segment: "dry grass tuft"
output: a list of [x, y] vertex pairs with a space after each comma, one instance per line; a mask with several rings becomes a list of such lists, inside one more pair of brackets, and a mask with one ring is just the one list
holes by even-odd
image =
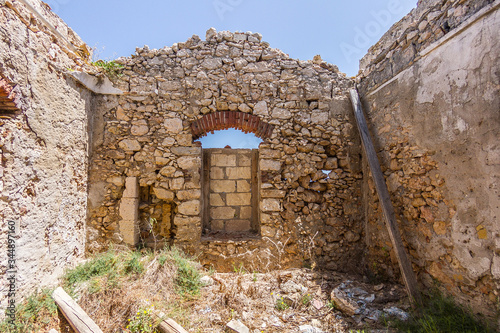
[[[183, 290], [176, 283], [179, 279], [180, 267], [196, 267], [181, 252], [175, 249], [165, 249], [155, 254], [145, 251], [143, 253], [111, 250], [111, 256], [117, 259], [114, 268], [102, 275], [98, 275], [86, 281], [80, 282], [78, 286], [67, 286], [75, 288], [75, 294], [80, 305], [104, 332], [122, 332], [127, 326], [129, 322], [140, 309], [148, 308], [160, 310], [170, 317], [181, 322], [185, 321], [185, 315], [188, 307], [185, 303], [185, 300], [195, 296]], [[99, 261], [99, 256], [91, 260]]]

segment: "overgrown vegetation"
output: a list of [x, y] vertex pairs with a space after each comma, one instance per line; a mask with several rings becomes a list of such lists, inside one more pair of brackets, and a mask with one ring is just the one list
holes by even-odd
[[386, 326], [394, 328], [399, 332], [424, 333], [454, 333], [458, 332], [465, 333], [492, 333], [496, 331], [488, 327], [473, 316], [470, 309], [466, 309], [454, 303], [453, 299], [445, 296], [436, 288], [429, 296], [425, 298], [423, 304], [418, 308], [414, 310], [408, 321], [394, 320], [387, 320]]
[[99, 71], [108, 76], [108, 77], [111, 81], [115, 81], [120, 78], [123, 74], [121, 72], [124, 66], [120, 64], [113, 60], [110, 61], [98, 60], [91, 63], [91, 64], [99, 69]]
[[[201, 265], [176, 248], [167, 248], [154, 253], [145, 249], [137, 251], [116, 248], [90, 258], [84, 263], [66, 272], [61, 282], [65, 290], [70, 293], [104, 332], [153, 332], [158, 323], [157, 310], [190, 330], [199, 327], [207, 328], [211, 325], [224, 325], [225, 321], [220, 318], [240, 319], [251, 300], [257, 303], [260, 310], [270, 314], [284, 311], [302, 315], [318, 315], [318, 310], [312, 305], [318, 295], [313, 290], [298, 294], [296, 298], [284, 297], [275, 292], [279, 287], [274, 276], [261, 275], [257, 280], [257, 273], [244, 273], [241, 265], [236, 267], [233, 273], [215, 273], [204, 270]], [[435, 291], [425, 301], [424, 305], [413, 313], [407, 322], [385, 317], [388, 332], [466, 332], [489, 333], [494, 331], [475, 319], [471, 312], [458, 306], [450, 299]], [[29, 332], [43, 332], [56, 327], [61, 318], [51, 297], [52, 290], [44, 290], [33, 295], [16, 308], [16, 325], [10, 325], [5, 321], [0, 324], [0, 332], [12, 333]], [[201, 297], [200, 274], [211, 275], [219, 286]], [[326, 316], [325, 322], [333, 322], [337, 319], [335, 302], [323, 300]], [[216, 324], [207, 321], [207, 316], [218, 318]], [[371, 327], [361, 327], [365, 330], [351, 332], [370, 332]], [[374, 328], [380, 328], [381, 323], [374, 323]]]
[[110, 251], [99, 254], [85, 263], [67, 271], [63, 279], [63, 287], [71, 294], [75, 293], [75, 288], [79, 284], [87, 282], [87, 291], [92, 294], [107, 289], [119, 288], [120, 284], [120, 280], [129, 275], [136, 274], [140, 274], [144, 272], [144, 267], [141, 261], [141, 253], [137, 252], [127, 251], [118, 252], [112, 249]]
[[10, 333], [33, 332], [38, 332], [48, 325], [52, 322], [55, 322], [57, 315], [57, 307], [51, 296], [52, 290], [45, 289], [34, 294], [16, 308], [16, 320], [13, 325], [6, 321], [0, 322], [0, 332]]
[[184, 253], [174, 248], [168, 252], [170, 257], [176, 264], [177, 268], [177, 276], [175, 280], [177, 285], [177, 289], [180, 294], [184, 296], [188, 295], [195, 296], [199, 294], [201, 286], [199, 270], [195, 266], [192, 260], [189, 259]]
[[[67, 270], [61, 281], [63, 287], [91, 316], [103, 331], [116, 331], [118, 325], [125, 332], [153, 332], [156, 325], [153, 314], [153, 309], [158, 309], [181, 324], [185, 324], [190, 310], [189, 300], [195, 299], [200, 292], [200, 265], [176, 248], [166, 248], [156, 253], [146, 250], [136, 251], [112, 249], [104, 253], [98, 254], [72, 269]], [[51, 296], [53, 290], [45, 290], [30, 297], [16, 308], [16, 325], [9, 325], [7, 321], [0, 323], [0, 332], [13, 333], [46, 331], [57, 326], [58, 318], [57, 308]]]

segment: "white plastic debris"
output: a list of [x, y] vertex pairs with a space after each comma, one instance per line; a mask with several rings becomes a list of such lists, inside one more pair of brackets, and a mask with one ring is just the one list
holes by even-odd
[[405, 321], [409, 319], [409, 314], [406, 312], [396, 307], [391, 307], [389, 308], [384, 308], [384, 312], [391, 316], [394, 316], [403, 321]]

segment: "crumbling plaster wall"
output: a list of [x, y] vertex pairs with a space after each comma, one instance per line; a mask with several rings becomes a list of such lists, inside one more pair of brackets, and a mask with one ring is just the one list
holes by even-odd
[[[126, 93], [121, 97], [101, 97], [97, 113], [104, 123], [94, 135], [96, 145], [91, 160], [89, 206], [89, 251], [101, 250], [109, 242], [121, 242], [119, 205], [126, 177], [138, 177], [141, 188], [150, 187], [157, 201], [174, 202], [173, 243], [197, 254], [203, 262], [227, 269], [243, 264], [247, 269], [266, 269], [314, 264], [341, 271], [356, 270], [362, 254], [361, 240], [362, 236], [360, 146], [353, 124], [347, 92], [354, 82], [338, 72], [336, 67], [321, 61], [296, 61], [262, 41], [260, 34], [220, 32], [210, 29], [204, 42], [196, 35], [186, 42], [156, 50], [141, 48], [130, 58], [117, 59], [125, 66], [118, 86]], [[259, 147], [260, 188], [259, 193], [260, 237], [256, 239], [208, 240], [202, 238], [202, 206], [200, 174], [202, 148], [193, 138], [190, 125], [204, 115], [227, 110], [257, 115], [263, 121], [274, 125], [274, 132]], [[329, 177], [320, 170], [331, 170]]]
[[[475, 311], [494, 317], [497, 310], [500, 273], [500, 227], [497, 220], [500, 215], [499, 177], [500, 173], [500, 93], [500, 38], [500, 1], [421, 1], [416, 9], [389, 30], [361, 62], [360, 89], [365, 109], [396, 210], [403, 237], [419, 279], [426, 287], [431, 287], [434, 280]], [[372, 181], [366, 177], [367, 245], [371, 271], [377, 274], [397, 275], [398, 270], [388, 235], [383, 224], [380, 206], [375, 196]], [[382, 259], [390, 256], [393, 262]]]
[[[1, 219], [0, 248], [0, 271], [1, 309], [6, 305], [9, 287], [6, 279], [7, 261], [7, 221], [14, 221], [17, 229], [15, 249], [17, 268], [16, 296], [17, 300], [43, 286], [54, 285], [58, 277], [67, 266], [72, 264], [85, 253], [85, 240], [88, 160], [87, 151], [87, 114], [89, 110], [89, 93], [77, 86], [73, 80], [65, 77], [64, 72], [69, 69], [81, 70], [84, 62], [68, 49], [68, 44], [41, 22], [36, 14], [18, 1], [0, 1], [0, 74], [15, 85], [16, 100], [19, 111], [14, 115], [1, 114], [0, 123], [0, 215]], [[30, 1], [33, 7], [73, 45], [79, 46], [84, 43], [54, 14], [38, 1]]]

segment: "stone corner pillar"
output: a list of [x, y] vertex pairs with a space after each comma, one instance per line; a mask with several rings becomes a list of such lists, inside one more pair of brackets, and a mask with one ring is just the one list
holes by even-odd
[[127, 244], [135, 247], [139, 241], [139, 187], [137, 177], [126, 177], [125, 188], [121, 201], [120, 200], [119, 212], [121, 219], [119, 223], [120, 232], [123, 237], [123, 241]]

